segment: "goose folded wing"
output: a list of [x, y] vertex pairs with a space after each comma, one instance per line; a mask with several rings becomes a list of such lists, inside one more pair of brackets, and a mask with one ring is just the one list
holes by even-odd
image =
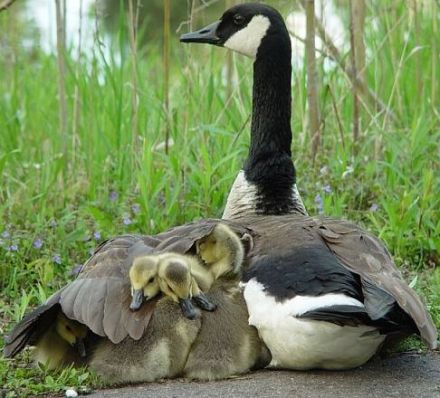
[[[196, 241], [208, 235], [220, 220], [202, 220], [174, 228], [155, 236], [125, 235], [108, 240], [99, 245], [80, 271], [76, 279], [58, 291], [45, 303], [41, 305], [24, 317], [14, 328], [6, 340], [4, 351], [5, 356], [12, 357], [22, 350], [28, 344], [34, 344], [53, 322], [60, 309], [69, 318], [77, 321], [85, 325], [98, 336], [106, 337], [116, 344], [128, 336], [136, 340], [140, 339], [147, 327], [155, 306], [155, 300], [145, 303], [139, 311], [133, 312], [128, 309], [131, 299], [128, 272], [134, 258], [154, 252], [163, 251], [170, 251], [185, 253], [193, 248]], [[236, 233], [243, 235], [250, 230], [229, 222]]]
[[437, 343], [437, 332], [431, 317], [426, 308], [418, 296], [403, 279], [386, 248], [381, 241], [353, 224], [342, 220], [322, 219], [315, 226], [316, 230], [328, 247], [347, 269], [357, 274], [361, 277], [365, 308], [372, 319], [378, 319], [397, 302], [399, 307], [408, 314], [419, 330], [421, 337], [430, 348], [435, 348]]

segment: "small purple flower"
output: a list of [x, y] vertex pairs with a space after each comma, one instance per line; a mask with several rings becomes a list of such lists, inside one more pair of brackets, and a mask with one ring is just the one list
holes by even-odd
[[18, 245], [14, 244], [10, 245], [9, 245], [7, 249], [9, 251], [14, 251], [14, 252], [18, 251]]
[[368, 209], [372, 212], [376, 212], [379, 208], [379, 205], [375, 203], [373, 203], [370, 207], [370, 209]]
[[4, 230], [1, 235], [2, 237], [2, 238], [6, 239], [10, 238], [10, 232], [8, 230]]
[[131, 209], [134, 214], [139, 214], [141, 209], [140, 210], [140, 205], [136, 203], [132, 205], [131, 208]]
[[55, 228], [57, 225], [57, 221], [53, 219], [51, 219], [49, 223], [49, 226], [53, 228]]
[[83, 264], [75, 264], [73, 268], [70, 270], [69, 274], [70, 276], [74, 276], [78, 275], [81, 271], [83, 267]]
[[332, 191], [332, 189], [330, 185], [325, 185], [323, 188], [324, 192], [327, 193], [331, 193]]
[[42, 248], [43, 244], [43, 242], [40, 238], [36, 238], [38, 239], [35, 239], [33, 243], [33, 247], [38, 250]]
[[124, 215], [123, 218], [123, 223], [124, 225], [128, 225], [132, 224], [132, 221], [128, 215]]
[[55, 263], [59, 265], [62, 263], [61, 257], [60, 254], [55, 254], [52, 259], [54, 263]]
[[321, 196], [319, 195], [321, 194], [317, 194], [315, 197], [315, 203], [317, 207], [318, 212], [319, 214], [323, 214], [323, 201]]
[[93, 234], [94, 239], [98, 241], [99, 240], [101, 239], [101, 233], [99, 231], [95, 231]]
[[118, 192], [114, 191], [111, 191], [109, 194], [109, 200], [113, 202], [114, 202], [118, 199], [119, 195]]

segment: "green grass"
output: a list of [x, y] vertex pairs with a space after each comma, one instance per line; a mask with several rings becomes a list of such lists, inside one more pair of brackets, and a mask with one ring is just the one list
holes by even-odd
[[[245, 124], [251, 108], [251, 61], [238, 57], [233, 62], [237, 84], [232, 85], [233, 96], [229, 99], [224, 67], [227, 51], [215, 48], [180, 46], [174, 38], [172, 49], [169, 126], [173, 143], [167, 155], [159, 144], [163, 143], [167, 119], [162, 106], [162, 63], [160, 49], [150, 46], [136, 65], [139, 75], [139, 136], [132, 135], [131, 66], [128, 55], [120, 65], [108, 59], [105, 67], [98, 52], [90, 61], [77, 63], [72, 53], [66, 54], [69, 126], [66, 157], [62, 152], [63, 141], [59, 132], [56, 59], [36, 49], [30, 52], [16, 47], [13, 60], [0, 59], [0, 239], [1, 333], [7, 332], [29, 309], [45, 300], [50, 294], [71, 279], [70, 270], [87, 259], [91, 250], [103, 239], [127, 232], [152, 234], [197, 218], [221, 216], [227, 193], [246, 155], [250, 126]], [[386, 121], [371, 108], [362, 114], [362, 136], [357, 155], [353, 155], [351, 138], [352, 104], [349, 85], [338, 68], [320, 72], [321, 90], [320, 105], [325, 122], [322, 144], [316, 164], [311, 163], [307, 123], [305, 70], [295, 70], [293, 77], [293, 148], [301, 192], [311, 214], [317, 214], [321, 197], [325, 214], [356, 221], [385, 241], [407, 279], [424, 298], [437, 324], [440, 328], [440, 195], [438, 143], [440, 139], [440, 73], [438, 53], [432, 50], [440, 38], [431, 15], [420, 16], [420, 49], [416, 50], [413, 22], [402, 1], [391, 13], [378, 13], [376, 29], [366, 30], [366, 41], [369, 51], [368, 84], [395, 112], [397, 121]], [[86, 371], [68, 370], [56, 373], [31, 368], [27, 354], [22, 354], [17, 362], [0, 359], [0, 380], [12, 397], [58, 390], [69, 385], [97, 385], [96, 379]], [[80, 117], [77, 132], [73, 133], [74, 88], [80, 94]], [[342, 126], [341, 134], [327, 87], [334, 93]], [[5, 26], [7, 14], [0, 15], [0, 26]], [[422, 87], [417, 85], [416, 74], [423, 76]]]

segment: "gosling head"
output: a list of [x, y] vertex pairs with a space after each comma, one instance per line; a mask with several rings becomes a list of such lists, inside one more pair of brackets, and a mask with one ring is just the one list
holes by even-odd
[[159, 293], [160, 289], [157, 277], [159, 261], [158, 256], [149, 255], [141, 257], [135, 259], [129, 271], [129, 275], [132, 291], [132, 301], [129, 308], [134, 311], [138, 310], [142, 304], [144, 299], [148, 300], [153, 298]]
[[56, 331], [60, 337], [64, 339], [68, 344], [75, 348], [81, 357], [85, 357], [86, 353], [84, 343], [84, 339], [87, 334], [87, 328], [83, 325], [75, 321], [71, 320], [66, 317], [61, 313], [59, 313], [56, 320]]
[[242, 54], [255, 59], [260, 50], [264, 47], [264, 42], [273, 39], [270, 45], [272, 47], [278, 43], [286, 44], [290, 50], [290, 39], [282, 17], [275, 8], [259, 3], [248, 3], [235, 6], [227, 10], [219, 20], [197, 31], [185, 34], [180, 37], [181, 42], [207, 43], [225, 47]]
[[191, 301], [194, 281], [189, 263], [185, 257], [181, 255], [171, 255], [162, 259], [159, 265], [159, 269], [158, 273], [159, 279], [159, 283], [162, 293], [171, 298], [176, 302], [178, 302], [185, 317], [191, 319], [195, 319], [198, 315]]
[[211, 270], [216, 273], [216, 278], [229, 272], [239, 273], [244, 257], [244, 249], [239, 237], [231, 228], [224, 224], [218, 223], [209, 235], [196, 242], [196, 250], [198, 254], [207, 265], [216, 268]]

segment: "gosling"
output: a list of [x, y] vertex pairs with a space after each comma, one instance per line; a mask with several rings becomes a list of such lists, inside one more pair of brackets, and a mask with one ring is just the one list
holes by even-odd
[[[188, 255], [184, 255], [173, 253], [166, 253], [158, 255], [149, 255], [136, 259], [130, 269], [129, 274], [132, 290], [132, 301], [129, 308], [134, 311], [138, 310], [142, 304], [144, 297], [148, 300], [154, 297], [161, 291], [163, 294], [179, 304], [182, 310], [184, 316], [190, 319], [195, 319], [199, 315], [192, 304], [191, 299], [202, 309], [208, 311], [214, 311], [217, 307], [207, 299], [202, 290], [208, 289], [211, 283], [210, 278], [200, 262], [196, 257]], [[197, 279], [192, 275], [193, 270], [197, 275]]]
[[144, 299], [147, 300], [151, 299], [161, 292], [157, 276], [160, 256], [158, 255], [146, 255], [148, 256], [139, 257], [135, 259], [129, 271], [129, 275], [131, 286], [132, 301], [129, 308], [133, 311], [137, 311], [141, 306]]
[[[206, 311], [214, 311], [217, 307], [207, 299], [200, 286], [206, 290], [209, 279], [205, 277], [209, 274], [203, 268], [198, 259], [192, 256], [168, 253], [168, 255], [161, 259], [158, 271], [158, 276], [160, 289], [165, 296], [169, 297], [180, 305], [183, 315], [189, 319], [195, 319], [200, 315], [195, 309], [191, 301], [191, 298], [202, 309]], [[198, 276], [195, 277], [193, 272]]]
[[235, 275], [239, 275], [245, 254], [243, 246], [238, 235], [233, 232], [230, 227], [224, 224], [217, 224], [212, 233], [196, 242], [196, 252], [205, 263], [211, 275], [212, 282], [224, 275], [230, 273]]
[[205, 380], [213, 380], [226, 378], [264, 367], [270, 363], [271, 355], [264, 343], [260, 340], [256, 329], [248, 323], [249, 314], [241, 290], [238, 285], [244, 256], [244, 249], [240, 239], [229, 227], [223, 224], [218, 224], [211, 234], [199, 241], [196, 245], [199, 256], [203, 259], [212, 275], [214, 282], [208, 294], [209, 298], [218, 304], [218, 310], [211, 314], [207, 313], [203, 314], [201, 329], [191, 349], [182, 376], [192, 379]]
[[47, 365], [49, 369], [53, 369], [63, 365], [74, 364], [80, 363], [87, 356], [84, 343], [88, 331], [87, 327], [75, 321], [68, 319], [65, 315], [60, 312], [55, 321], [44, 335], [38, 340], [34, 353], [34, 360], [38, 363], [42, 363]]

